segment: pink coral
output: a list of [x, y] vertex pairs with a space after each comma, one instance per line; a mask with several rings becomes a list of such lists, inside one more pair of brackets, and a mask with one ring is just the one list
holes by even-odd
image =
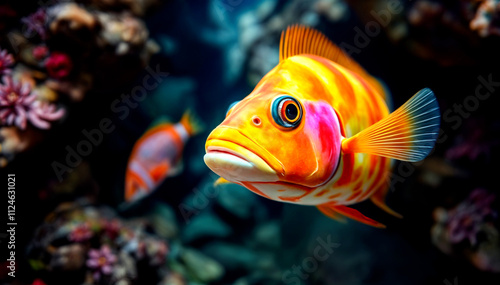
[[37, 100], [36, 94], [32, 93], [32, 87], [27, 83], [14, 82], [11, 76], [3, 76], [3, 85], [0, 84], [0, 123], [3, 125], [15, 125], [24, 130], [26, 128], [28, 120], [36, 127], [42, 129], [46, 129], [50, 128], [50, 121], [58, 120], [64, 116], [64, 109], [56, 110], [56, 107], [52, 104], [46, 102], [42, 102]]
[[112, 271], [113, 267], [117, 260], [116, 256], [112, 252], [108, 245], [104, 245], [98, 250], [92, 248], [89, 252], [89, 258], [86, 263], [88, 267], [94, 271], [93, 275], [94, 279], [99, 280], [102, 274], [106, 275], [110, 275]]
[[35, 279], [31, 285], [47, 285], [44, 281], [38, 278], [36, 279]]
[[72, 62], [70, 58], [67, 54], [59, 52], [53, 52], [50, 56], [45, 62], [45, 66], [49, 74], [53, 78], [58, 79], [62, 79], [68, 76], [71, 71], [73, 66]]
[[49, 51], [46, 45], [40, 45], [33, 48], [32, 54], [35, 59], [39, 61], [43, 59], [48, 55]]
[[77, 225], [71, 232], [69, 236], [69, 240], [76, 242], [81, 242], [89, 240], [92, 236], [92, 232], [90, 228], [87, 223], [84, 223]]
[[14, 57], [5, 50], [1, 50], [0, 48], [0, 75], [5, 74], [10, 74], [11, 72], [10, 65], [11, 67], [14, 63]]

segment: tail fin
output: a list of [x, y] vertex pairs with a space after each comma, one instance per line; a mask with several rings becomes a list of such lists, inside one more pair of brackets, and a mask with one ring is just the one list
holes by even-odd
[[184, 127], [191, 137], [203, 131], [203, 125], [199, 119], [189, 110], [187, 110], [183, 115], [180, 121], [180, 122]]
[[426, 88], [418, 92], [404, 104], [395, 111], [385, 118], [350, 138], [342, 140], [342, 149], [344, 153], [364, 153], [392, 158], [404, 161], [415, 162], [424, 159], [430, 152], [433, 148], [439, 132], [440, 120], [439, 106], [433, 93], [430, 89]]

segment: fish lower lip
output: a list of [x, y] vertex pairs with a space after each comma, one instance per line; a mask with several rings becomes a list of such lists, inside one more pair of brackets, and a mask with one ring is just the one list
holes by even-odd
[[[227, 126], [220, 126], [214, 129], [207, 139], [206, 146], [206, 150], [208, 155], [208, 149], [212, 147], [220, 147], [229, 148], [232, 152], [229, 153], [240, 157], [253, 164], [257, 163], [261, 167], [272, 168], [275, 173], [283, 178], [285, 172], [284, 168], [280, 161], [276, 159], [273, 155], [250, 138], [235, 128]], [[235, 150], [238, 150], [236, 154]]]
[[215, 173], [229, 181], [235, 182], [240, 181], [246, 181], [273, 182], [279, 179], [275, 170], [272, 169], [270, 165], [254, 152], [247, 148], [241, 145], [243, 143], [236, 141], [231, 141], [230, 139], [218, 138], [208, 138], [206, 146], [206, 153], [204, 157], [204, 160], [207, 166]]
[[248, 159], [237, 153], [231, 150], [226, 148], [213, 146], [209, 146], [207, 149], [207, 153], [222, 153], [234, 156], [251, 163]]

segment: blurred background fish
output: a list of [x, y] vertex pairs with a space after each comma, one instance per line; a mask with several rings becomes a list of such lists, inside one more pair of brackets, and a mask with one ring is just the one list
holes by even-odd
[[182, 170], [182, 154], [185, 144], [190, 137], [195, 135], [202, 130], [201, 126], [188, 110], [177, 124], [168, 123], [161, 123], [157, 124], [147, 131], [135, 144], [130, 156], [125, 177], [125, 200], [129, 202], [135, 201], [154, 191], [165, 178], [179, 174]]

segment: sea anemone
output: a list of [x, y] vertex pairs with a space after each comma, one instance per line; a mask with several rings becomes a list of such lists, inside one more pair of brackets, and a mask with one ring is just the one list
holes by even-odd
[[50, 125], [49, 121], [55, 121], [63, 117], [65, 113], [65, 110], [61, 108], [57, 111], [55, 105], [48, 102], [42, 101], [35, 101], [32, 105], [32, 112], [28, 113], [28, 117], [31, 123], [37, 127], [41, 129], [49, 129]]
[[51, 127], [49, 121], [54, 121], [59, 119], [65, 114], [64, 109], [56, 110], [56, 107], [51, 103], [38, 101], [36, 94], [32, 93], [32, 87], [27, 83], [16, 82], [9, 76], [4, 76], [3, 81], [4, 85], [0, 84], [0, 123], [3, 125], [16, 125], [22, 130], [26, 129], [28, 119], [35, 127], [42, 129], [47, 129]]
[[12, 69], [8, 68], [14, 64], [14, 57], [5, 50], [1, 50], [0, 48], [0, 75], [5, 74], [10, 74]]
[[53, 52], [45, 62], [45, 66], [48, 72], [50, 77], [57, 79], [62, 79], [68, 76], [72, 69], [73, 65], [71, 59], [67, 54], [59, 52]]
[[99, 250], [95, 249], [91, 249], [89, 252], [89, 258], [86, 263], [88, 267], [94, 271], [93, 275], [94, 279], [99, 280], [102, 274], [106, 275], [110, 275], [112, 271], [113, 267], [117, 260], [116, 256], [112, 252], [108, 245], [103, 245]]

